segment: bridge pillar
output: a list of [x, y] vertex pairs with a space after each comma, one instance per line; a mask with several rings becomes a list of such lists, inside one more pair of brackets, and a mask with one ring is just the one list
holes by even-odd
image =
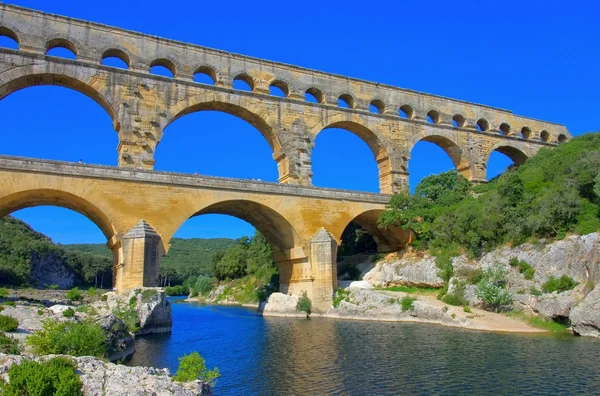
[[337, 287], [337, 263], [336, 259], [337, 253], [337, 243], [334, 237], [328, 232], [324, 228], [320, 228], [310, 241], [310, 261], [314, 277], [312, 293], [313, 310], [323, 312], [331, 307], [334, 293]]
[[158, 287], [159, 262], [161, 254], [161, 238], [152, 228], [149, 224], [142, 220], [125, 234], [122, 239], [122, 250], [123, 248], [122, 260], [116, 267], [116, 278], [115, 285], [119, 293], [123, 293], [137, 287]]

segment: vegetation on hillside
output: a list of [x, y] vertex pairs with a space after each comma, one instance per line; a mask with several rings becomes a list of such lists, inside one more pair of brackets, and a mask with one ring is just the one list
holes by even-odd
[[414, 195], [400, 194], [394, 196], [387, 209], [380, 217], [380, 226], [397, 225], [414, 230], [416, 237], [413, 245], [418, 249], [442, 252], [459, 248], [475, 258], [504, 243], [517, 245], [533, 238], [562, 238], [569, 233], [584, 234], [597, 231], [600, 227], [600, 133], [582, 135], [555, 148], [545, 148], [518, 168], [512, 167], [485, 185], [473, 186], [463, 177], [452, 171], [427, 177], [418, 185]]

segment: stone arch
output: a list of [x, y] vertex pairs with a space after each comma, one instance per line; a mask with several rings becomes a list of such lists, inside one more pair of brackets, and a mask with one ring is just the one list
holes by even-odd
[[529, 157], [522, 148], [518, 145], [507, 141], [498, 143], [491, 148], [487, 154], [486, 163], [488, 163], [491, 155], [494, 151], [498, 151], [500, 153], [505, 155], [512, 160], [515, 165], [519, 166], [525, 163]]
[[384, 114], [386, 107], [385, 103], [381, 99], [377, 98], [373, 98], [375, 99], [371, 100], [369, 106], [372, 106], [376, 108], [379, 114]]
[[457, 172], [467, 178], [468, 180], [472, 180], [473, 176], [473, 171], [471, 161], [468, 154], [456, 140], [456, 137], [452, 134], [440, 130], [436, 131], [425, 131], [420, 133], [414, 138], [409, 147], [409, 154], [418, 142], [423, 141], [435, 144], [443, 150], [451, 159], [455, 167]]
[[69, 50], [78, 58], [78, 45], [71, 40], [73, 39], [59, 38], [53, 38], [46, 43], [46, 47], [45, 49], [46, 53], [54, 48], [60, 47], [65, 48]]
[[289, 97], [291, 86], [288, 82], [282, 79], [277, 78], [270, 82], [269, 87], [275, 87], [281, 90], [285, 96], [285, 97]]
[[110, 47], [102, 52], [102, 57], [101, 55], [100, 64], [105, 59], [111, 57], [117, 58], [124, 62], [127, 66], [127, 69], [131, 69], [131, 58], [128, 52], [122, 48], [114, 47]]
[[354, 134], [367, 144], [374, 156], [379, 170], [380, 192], [391, 194], [393, 190], [391, 183], [394, 183], [388, 176], [395, 170], [401, 170], [400, 167], [404, 165], [403, 161], [395, 161], [392, 147], [382, 135], [364, 121], [359, 116], [345, 113], [338, 113], [332, 116], [326, 117], [316, 124], [311, 130], [312, 143], [314, 142], [321, 131], [332, 128], [339, 128], [344, 129]]
[[431, 110], [427, 112], [426, 117], [427, 115], [427, 121], [433, 124], [438, 124], [442, 121], [441, 114], [437, 109], [431, 109]]
[[87, 78], [78, 71], [77, 66], [66, 65], [48, 62], [45, 64], [37, 64], [18, 67], [0, 74], [0, 100], [12, 93], [29, 87], [43, 85], [52, 85], [61, 86], [75, 90], [89, 97], [101, 106], [107, 113], [113, 122], [113, 127], [118, 133], [120, 129], [120, 123], [118, 119], [118, 107], [112, 93], [101, 87], [94, 87], [94, 81]]
[[10, 29], [10, 28], [4, 26], [0, 26], [0, 36], [5, 36], [13, 40], [19, 45], [21, 44], [20, 41], [19, 36], [14, 29]]
[[[348, 93], [343, 93], [338, 96], [338, 101], [340, 100], [344, 102], [348, 107], [348, 108], [352, 109], [356, 108], [356, 101], [355, 97], [352, 94]], [[335, 104], [339, 107], [342, 107], [337, 103]]]
[[245, 72], [243, 72], [236, 74], [232, 79], [232, 87], [236, 80], [239, 80], [244, 82], [250, 87], [250, 91], [254, 92], [256, 88], [256, 83], [254, 78], [249, 74]]
[[193, 75], [199, 74], [198, 73], [202, 74], [206, 74], [208, 76], [213, 80], [213, 84], [216, 85], [221, 79], [220, 74], [217, 69], [209, 65], [203, 65], [195, 69]]
[[319, 89], [315, 87], [311, 87], [307, 89], [306, 90], [304, 95], [309, 94], [313, 96], [316, 99], [317, 103], [324, 103], [325, 97], [322, 91]]
[[172, 78], [176, 78], [177, 76], [177, 68], [175, 62], [167, 58], [163, 57], [164, 58], [159, 58], [152, 61], [149, 66], [149, 71], [155, 66], [160, 66], [164, 67], [171, 72], [172, 76]]
[[415, 112], [414, 107], [409, 104], [403, 104], [403, 105], [399, 107], [398, 112], [400, 117], [402, 118], [413, 119], [415, 116]]

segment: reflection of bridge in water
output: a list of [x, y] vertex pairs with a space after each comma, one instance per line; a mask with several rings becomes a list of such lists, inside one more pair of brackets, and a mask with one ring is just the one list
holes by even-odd
[[[389, 196], [312, 188], [312, 149], [316, 136], [325, 128], [344, 128], [360, 137], [371, 149], [379, 168], [380, 192], [385, 195], [408, 189], [408, 161], [413, 146], [421, 140], [437, 144], [450, 156], [458, 172], [474, 182], [484, 182], [488, 158], [493, 151], [503, 152], [519, 165], [543, 146], [552, 146], [571, 138], [564, 126], [518, 116], [509, 111], [211, 49], [9, 5], [0, 5], [0, 35], [14, 39], [19, 49], [0, 49], [0, 99], [18, 90], [37, 85], [60, 85], [79, 91], [99, 103], [111, 117], [118, 136], [118, 168], [100, 167], [3, 157], [1, 161], [0, 215], [34, 205], [50, 204], [68, 207], [88, 216], [102, 229], [115, 256], [116, 284], [119, 289], [156, 284], [159, 257], [168, 250], [168, 243], [177, 228], [189, 217], [206, 213], [224, 213], [244, 219], [261, 231], [273, 246], [284, 289], [295, 294], [306, 289], [317, 305], [329, 303], [335, 283], [335, 251], [344, 227], [353, 220], [373, 234], [381, 251], [402, 247], [406, 237], [400, 230], [381, 230], [376, 227], [377, 218]], [[215, 110], [235, 115], [256, 127], [269, 143], [278, 166], [280, 185], [154, 172], [154, 153], [166, 126], [179, 117], [202, 110]], [[46, 55], [49, 50], [58, 47], [72, 51], [76, 59], [65, 59]], [[101, 62], [110, 57], [122, 59], [127, 69], [105, 66]], [[152, 66], [165, 66], [172, 74], [172, 78], [150, 74]], [[195, 74], [209, 75], [214, 85], [193, 82]], [[232, 89], [234, 80], [246, 81], [251, 92]], [[269, 94], [277, 87], [285, 97]]]

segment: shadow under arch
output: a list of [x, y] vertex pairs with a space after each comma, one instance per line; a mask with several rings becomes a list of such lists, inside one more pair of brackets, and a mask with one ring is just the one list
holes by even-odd
[[378, 225], [378, 220], [384, 209], [371, 209], [363, 212], [357, 215], [345, 224], [344, 228], [338, 231], [338, 233], [333, 235], [336, 240], [340, 241], [343, 232], [349, 224], [353, 222], [359, 225], [372, 236], [376, 243], [378, 252], [388, 252], [401, 250], [405, 245], [411, 241], [412, 237], [412, 233], [397, 226], [389, 226], [381, 229]]
[[410, 153], [416, 145], [418, 143], [422, 141], [432, 143], [441, 148], [450, 158], [457, 172], [469, 180], [473, 179], [472, 168], [467, 155], [459, 145], [455, 142], [451, 136], [445, 136], [438, 132], [428, 134], [422, 134], [418, 135], [409, 148]]
[[80, 79], [76, 72], [71, 71], [69, 67], [65, 66], [58, 72], [48, 71], [46, 67], [37, 67], [37, 64], [32, 66], [20, 67], [0, 74], [0, 100], [17, 91], [35, 86], [49, 85], [65, 87], [74, 90], [87, 96], [100, 105], [110, 117], [112, 121], [114, 130], [119, 133], [120, 128], [120, 124], [117, 117], [117, 112], [113, 104], [112, 96], [95, 88], [86, 82]]
[[380, 190], [383, 193], [391, 193], [392, 187], [387, 185], [390, 181], [385, 179], [387, 174], [392, 170], [393, 166], [387, 143], [374, 131], [362, 122], [355, 119], [344, 119], [349, 116], [341, 115], [330, 117], [323, 120], [313, 127], [311, 131], [312, 141], [316, 141], [317, 136], [324, 130], [335, 128], [343, 129], [359, 137], [370, 149], [373, 154], [379, 170]]
[[72, 210], [84, 216], [98, 226], [107, 239], [107, 244], [111, 249], [116, 243], [116, 231], [110, 218], [96, 206], [87, 200], [76, 195], [64, 191], [49, 189], [34, 189], [17, 192], [0, 198], [0, 217], [6, 216], [16, 211], [27, 208], [41, 206], [53, 206], [60, 207]]

